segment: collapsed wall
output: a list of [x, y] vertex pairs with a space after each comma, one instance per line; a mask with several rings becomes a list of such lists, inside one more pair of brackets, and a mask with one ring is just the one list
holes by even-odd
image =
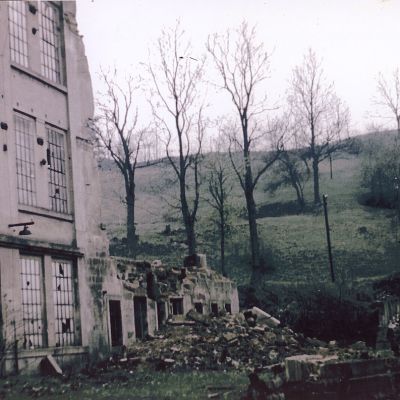
[[88, 262], [88, 284], [93, 300], [94, 307], [90, 312], [95, 321], [92, 333], [91, 346], [95, 351], [96, 355], [102, 357], [112, 351], [118, 351], [123, 347], [128, 347], [138, 340], [144, 339], [151, 336], [165, 324], [177, 324], [184, 323], [186, 314], [191, 310], [195, 310], [199, 313], [207, 315], [211, 314], [228, 313], [234, 314], [239, 312], [239, 305], [237, 288], [233, 282], [208, 268], [203, 255], [201, 266], [195, 265], [179, 268], [165, 266], [159, 261], [151, 263], [124, 258], [91, 258]]

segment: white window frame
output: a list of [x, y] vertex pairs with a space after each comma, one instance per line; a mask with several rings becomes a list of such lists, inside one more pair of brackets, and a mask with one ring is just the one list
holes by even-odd
[[25, 67], [29, 67], [28, 54], [27, 22], [26, 8], [27, 6], [27, 1], [8, 1], [8, 9], [9, 43], [11, 56], [11, 60], [16, 63]]
[[53, 258], [51, 263], [52, 287], [55, 327], [55, 346], [58, 347], [73, 346], [77, 344], [76, 302], [75, 271], [74, 264], [71, 260], [57, 259]]
[[36, 173], [35, 150], [36, 128], [36, 123], [35, 119], [16, 112], [14, 115], [16, 154], [17, 191], [18, 193], [18, 203], [23, 205], [36, 206], [37, 202], [36, 187]]
[[46, 125], [46, 131], [48, 148], [47, 151], [48, 175], [49, 209], [56, 212], [65, 214], [69, 214], [68, 203], [68, 173], [66, 137], [66, 133], [65, 132], [48, 125]]
[[37, 256], [21, 254], [20, 259], [21, 292], [22, 304], [22, 326], [23, 336], [22, 345], [23, 349], [28, 350], [39, 348], [47, 347], [45, 304], [44, 287], [44, 277], [43, 258]]
[[48, 79], [54, 82], [61, 84], [62, 82], [62, 73], [61, 40], [61, 26], [60, 11], [58, 7], [48, 2], [43, 1], [38, 3], [40, 12], [39, 16], [40, 20], [40, 47], [41, 69], [41, 74]]

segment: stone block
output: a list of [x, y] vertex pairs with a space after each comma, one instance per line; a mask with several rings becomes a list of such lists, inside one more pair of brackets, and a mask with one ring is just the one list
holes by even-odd
[[286, 380], [289, 382], [298, 382], [307, 380], [311, 374], [315, 374], [319, 375], [321, 365], [329, 361], [337, 360], [338, 357], [334, 355], [332, 356], [323, 356], [318, 354], [314, 355], [305, 354], [301, 355], [294, 356], [285, 358], [285, 370]]

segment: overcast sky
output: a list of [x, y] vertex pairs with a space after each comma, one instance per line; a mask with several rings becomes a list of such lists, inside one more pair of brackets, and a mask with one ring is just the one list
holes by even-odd
[[196, 52], [200, 53], [208, 35], [238, 26], [244, 18], [252, 25], [256, 24], [259, 39], [265, 43], [266, 49], [272, 52], [270, 87], [272, 99], [283, 98], [293, 66], [301, 63], [303, 55], [310, 46], [323, 61], [326, 76], [335, 83], [336, 92], [351, 108], [353, 127], [362, 130], [368, 122], [367, 111], [373, 111], [372, 99], [375, 92], [377, 76], [379, 72], [389, 75], [393, 69], [400, 65], [400, 0], [196, 0], [77, 0], [77, 16], [79, 29], [83, 36], [90, 67], [95, 94], [99, 87], [96, 75], [100, 67], [116, 66], [123, 71], [136, 70], [139, 63], [147, 60], [148, 49], [157, 38], [162, 28], [173, 26], [178, 18], [192, 40]]

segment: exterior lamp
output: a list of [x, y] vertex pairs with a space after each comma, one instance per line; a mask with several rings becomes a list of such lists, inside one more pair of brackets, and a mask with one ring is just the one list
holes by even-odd
[[34, 223], [34, 221], [29, 221], [31, 222], [26, 222], [13, 224], [9, 224], [8, 227], [10, 228], [19, 226], [23, 226], [23, 228], [19, 233], [19, 235], [24, 235], [22, 236], [30, 235], [32, 234], [30, 230], [28, 229], [28, 225], [33, 225]]

